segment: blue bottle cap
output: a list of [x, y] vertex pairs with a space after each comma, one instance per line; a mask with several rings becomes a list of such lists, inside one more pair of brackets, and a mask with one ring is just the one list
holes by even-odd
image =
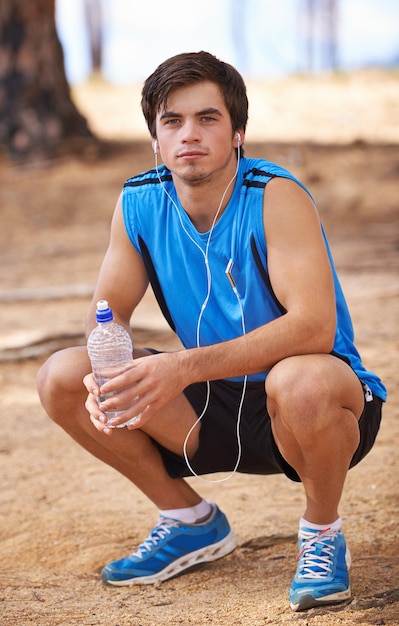
[[108, 306], [108, 302], [105, 300], [101, 300], [97, 302], [96, 309], [96, 319], [97, 323], [103, 323], [113, 321], [114, 317], [113, 316], [112, 309]]

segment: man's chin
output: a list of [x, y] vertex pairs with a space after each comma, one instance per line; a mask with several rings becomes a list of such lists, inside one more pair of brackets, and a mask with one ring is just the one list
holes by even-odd
[[187, 167], [175, 172], [176, 175], [187, 184], [195, 185], [199, 185], [205, 182], [209, 178], [209, 174], [202, 169], [194, 166], [189, 166]]

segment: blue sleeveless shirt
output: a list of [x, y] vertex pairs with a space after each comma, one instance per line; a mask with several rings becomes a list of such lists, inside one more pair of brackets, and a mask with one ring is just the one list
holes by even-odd
[[[243, 333], [241, 308], [242, 308], [246, 333], [284, 314], [284, 309], [275, 296], [269, 280], [267, 266], [267, 250], [263, 220], [263, 198], [265, 185], [274, 177], [284, 177], [295, 181], [309, 193], [305, 186], [286, 170], [268, 161], [243, 157], [240, 161], [233, 192], [228, 204], [212, 231], [208, 249], [209, 232], [199, 233], [181, 205], [177, 196], [170, 171], [164, 166], [145, 172], [126, 181], [122, 194], [122, 208], [126, 230], [130, 240], [143, 259], [157, 299], [167, 320], [186, 348], [209, 345], [235, 338]], [[362, 382], [368, 384], [372, 392], [385, 401], [386, 390], [379, 378], [364, 367], [354, 343], [354, 334], [350, 316], [334, 265], [324, 232], [323, 236], [331, 264], [335, 287], [337, 314], [337, 327], [333, 351], [348, 360]], [[240, 300], [241, 307], [226, 275], [226, 267], [231, 258], [233, 262], [232, 274]], [[248, 376], [249, 381], [261, 381], [265, 379], [267, 371]], [[201, 310], [207, 298], [209, 282], [211, 292], [201, 315]], [[209, 279], [205, 262], [206, 256], [209, 267]]]

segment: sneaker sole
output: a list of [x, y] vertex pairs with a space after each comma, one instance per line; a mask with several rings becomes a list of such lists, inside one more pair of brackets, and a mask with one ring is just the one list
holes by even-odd
[[301, 611], [306, 610], [320, 606], [328, 604], [337, 604], [345, 601], [351, 598], [351, 591], [349, 587], [347, 590], [329, 595], [330, 596], [324, 596], [319, 599], [315, 599], [311, 594], [306, 594], [301, 597], [298, 603], [290, 603], [290, 606], [293, 611]]
[[153, 584], [164, 581], [200, 564], [220, 559], [233, 551], [237, 545], [236, 535], [230, 530], [229, 534], [216, 544], [210, 545], [188, 554], [174, 561], [161, 571], [151, 576], [135, 577], [123, 580], [109, 580], [104, 570], [101, 577], [105, 584], [115, 586], [125, 586], [137, 584]]

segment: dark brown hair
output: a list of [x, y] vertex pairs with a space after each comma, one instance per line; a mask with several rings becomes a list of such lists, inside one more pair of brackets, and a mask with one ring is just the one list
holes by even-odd
[[239, 72], [231, 65], [221, 61], [208, 52], [201, 51], [194, 53], [184, 53], [171, 57], [158, 66], [156, 70], [148, 77], [143, 86], [141, 105], [151, 136], [156, 138], [156, 116], [159, 110], [166, 105], [169, 96], [172, 91], [198, 82], [210, 81], [218, 85], [231, 118], [233, 131], [240, 129], [245, 130], [248, 117], [248, 103], [245, 84]]

